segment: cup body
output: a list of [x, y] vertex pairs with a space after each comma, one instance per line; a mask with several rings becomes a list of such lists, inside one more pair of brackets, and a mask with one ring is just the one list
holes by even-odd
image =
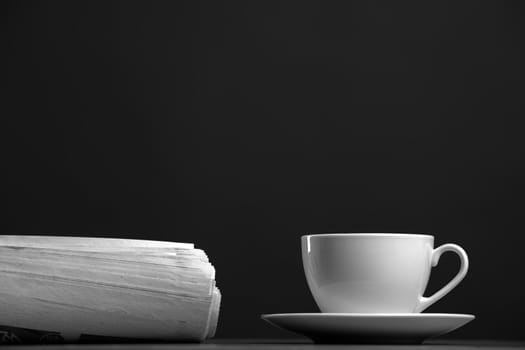
[[312, 294], [321, 311], [327, 313], [410, 313], [415, 312], [425, 290], [430, 275], [434, 236], [415, 234], [382, 234], [331, 234], [307, 235], [302, 237], [302, 258], [307, 281]]

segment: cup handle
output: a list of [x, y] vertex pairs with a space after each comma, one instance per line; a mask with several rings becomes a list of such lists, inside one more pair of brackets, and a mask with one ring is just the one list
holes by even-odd
[[430, 297], [421, 296], [419, 303], [414, 312], [421, 312], [449, 293], [452, 289], [456, 287], [466, 275], [469, 267], [469, 261], [466, 252], [459, 246], [455, 244], [445, 244], [433, 250], [431, 262], [432, 267], [435, 267], [438, 263], [441, 256], [444, 252], [450, 251], [454, 252], [459, 256], [461, 264], [459, 271], [451, 281]]

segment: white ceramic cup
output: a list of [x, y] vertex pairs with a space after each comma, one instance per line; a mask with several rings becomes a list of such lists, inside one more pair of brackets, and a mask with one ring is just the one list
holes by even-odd
[[[362, 233], [350, 234], [328, 234], [308, 235], [302, 236], [302, 258], [307, 281], [314, 298], [321, 311], [325, 313], [419, 313], [450, 292], [466, 275], [468, 268], [468, 258], [466, 252], [456, 244], [444, 244], [434, 250], [433, 246], [434, 236], [419, 234]], [[430, 297], [423, 296], [430, 274], [431, 267], [436, 266], [441, 255], [447, 251], [452, 251], [459, 255], [461, 263], [460, 270], [450, 282]]]

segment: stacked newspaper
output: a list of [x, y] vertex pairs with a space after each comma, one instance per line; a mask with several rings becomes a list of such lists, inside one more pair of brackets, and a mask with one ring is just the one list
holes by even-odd
[[184, 341], [199, 342], [214, 336], [217, 324], [221, 294], [215, 284], [215, 271], [204, 251], [194, 248], [193, 244], [155, 241], [103, 238], [44, 236], [0, 236], [0, 343], [62, 341], [67, 342], [120, 339], [131, 340]]

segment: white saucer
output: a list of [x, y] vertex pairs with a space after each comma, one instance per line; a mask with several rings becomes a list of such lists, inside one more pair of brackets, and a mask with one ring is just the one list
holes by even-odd
[[335, 343], [402, 344], [420, 344], [426, 339], [448, 333], [464, 325], [474, 319], [475, 315], [463, 314], [425, 313], [379, 314], [317, 313], [290, 313], [288, 314], [268, 314], [260, 316], [266, 321], [280, 328], [309, 337], [316, 343]]

